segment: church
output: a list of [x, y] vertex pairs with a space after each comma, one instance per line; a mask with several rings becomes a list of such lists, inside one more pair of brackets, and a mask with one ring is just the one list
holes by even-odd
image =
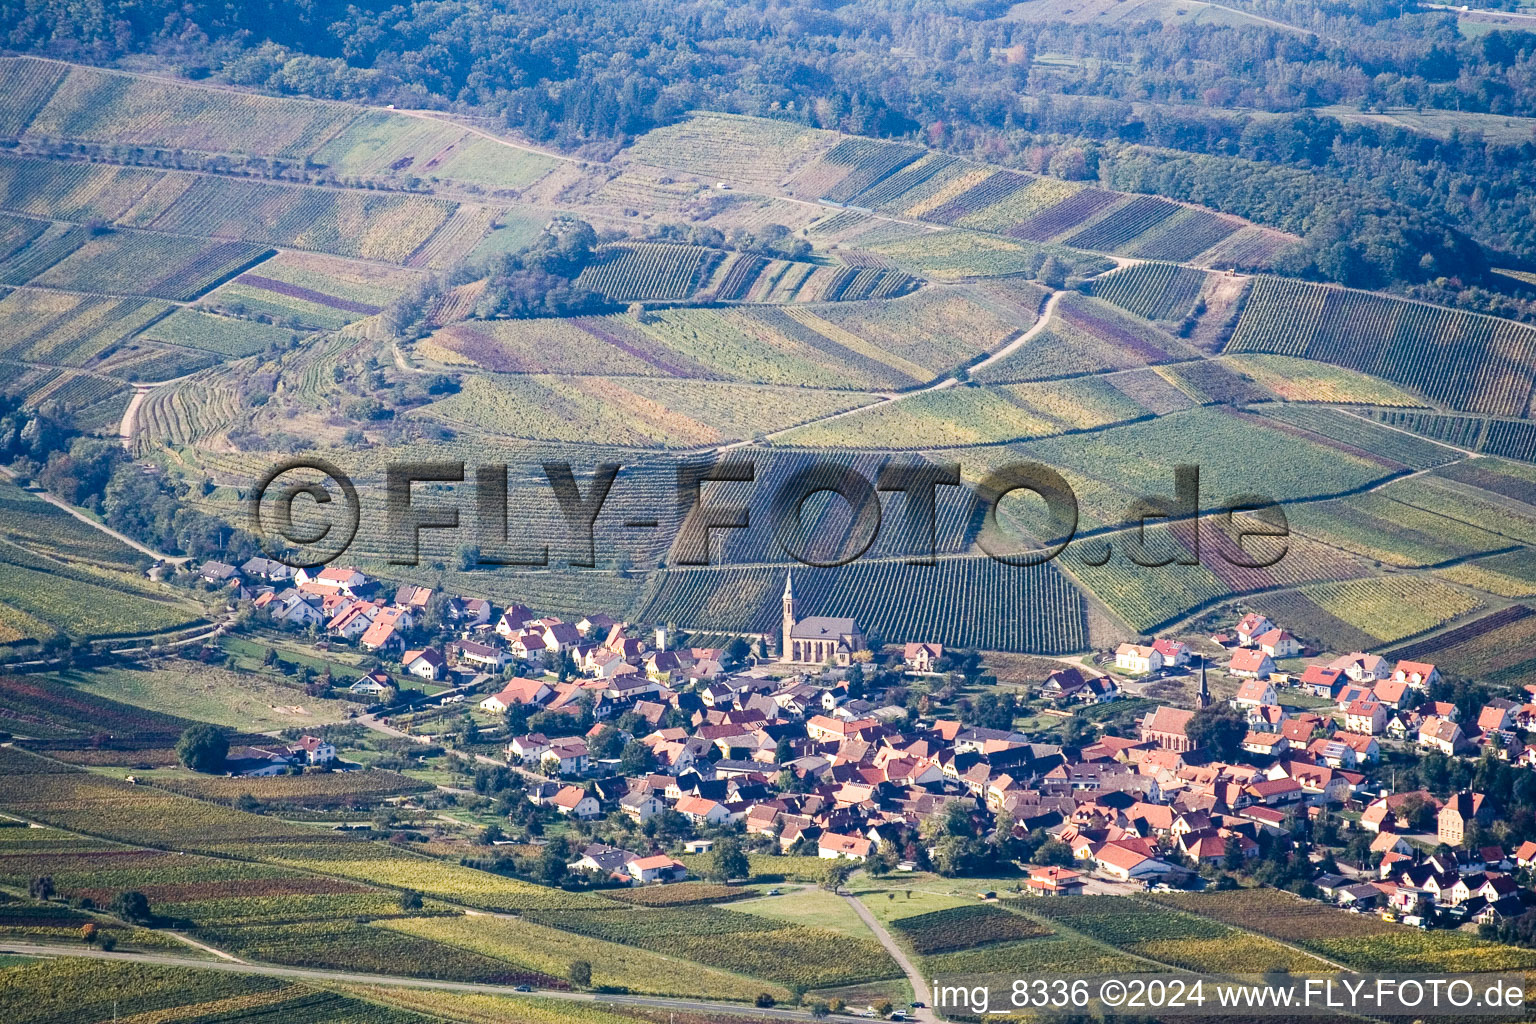
[[794, 595], [792, 573], [787, 575], [783, 594], [781, 664], [821, 665], [829, 661], [844, 668], [851, 664], [855, 653], [866, 649], [866, 640], [862, 631], [852, 618], [815, 616], [801, 619], [797, 600]]

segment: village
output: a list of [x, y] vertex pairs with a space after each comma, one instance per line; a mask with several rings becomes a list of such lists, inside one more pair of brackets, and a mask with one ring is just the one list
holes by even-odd
[[[334, 685], [373, 703], [360, 720], [430, 741], [445, 711], [476, 717], [481, 734], [500, 732], [501, 758], [537, 813], [580, 824], [587, 841], [568, 866], [573, 877], [603, 886], [665, 883], [690, 877], [682, 857], [726, 847], [822, 858], [836, 879], [859, 866], [873, 873], [930, 870], [953, 875], [1012, 868], [1020, 893], [1050, 895], [1230, 886], [1237, 875], [1410, 926], [1498, 928], [1536, 907], [1529, 880], [1536, 844], [1526, 833], [1536, 779], [1535, 694], [1490, 695], [1450, 686], [1433, 664], [1360, 652], [1310, 652], [1280, 625], [1254, 612], [1205, 637], [1157, 637], [1058, 665], [1024, 695], [980, 695], [953, 718], [934, 712], [933, 689], [977, 677], [977, 656], [918, 641], [878, 650], [852, 619], [806, 615], [786, 572], [780, 636], [734, 636], [722, 647], [686, 647], [665, 627], [644, 630], [595, 611], [574, 621], [408, 585], [390, 587], [349, 566], [298, 570], [257, 557], [238, 567], [210, 561], [199, 570], [205, 584], [230, 589], [264, 628], [296, 630], [367, 653], [389, 666]], [[336, 745], [307, 735], [296, 743], [231, 751], [226, 771], [253, 776], [340, 766]], [[1028, 698], [1065, 729], [1045, 735], [1013, 727]], [[1172, 679], [1192, 686], [1191, 707], [1151, 701]], [[424, 686], [405, 705], [400, 676]], [[1436, 785], [1399, 785], [1399, 778], [1436, 779]], [[1144, 705], [1134, 717], [1104, 713]]]

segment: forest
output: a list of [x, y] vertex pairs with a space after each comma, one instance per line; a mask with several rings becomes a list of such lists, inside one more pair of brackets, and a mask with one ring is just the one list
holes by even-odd
[[1495, 305], [1488, 264], [1518, 265], [1536, 258], [1536, 223], [1529, 199], [1536, 140], [1453, 129], [1444, 137], [1338, 114], [1401, 109], [1526, 116], [1536, 113], [1536, 33], [1499, 30], [1464, 39], [1452, 14], [1390, 3], [1344, 4], [1315, 0], [1232, 0], [1231, 8], [1288, 25], [1027, 22], [1003, 19], [1008, 5], [989, 1], [857, 0], [851, 3], [583, 1], [557, 9], [525, 1], [432, 0], [404, 5], [275, 2], [245, 5], [6, 0], [0, 7], [11, 48], [101, 63], [148, 49], [186, 74], [268, 91], [489, 114], [532, 139], [597, 157], [690, 109], [717, 109], [783, 118], [863, 135], [916, 138], [961, 154], [1196, 202], [1304, 236], [1285, 272], [1362, 287], [1428, 287], [1472, 305]]

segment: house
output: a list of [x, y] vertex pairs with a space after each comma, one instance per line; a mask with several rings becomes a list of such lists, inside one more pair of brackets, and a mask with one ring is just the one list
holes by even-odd
[[525, 762], [541, 761], [543, 754], [550, 749], [550, 742], [543, 733], [532, 733], [514, 738], [507, 746], [507, 753], [509, 762], [514, 759]]
[[1040, 688], [1040, 696], [1058, 703], [1072, 703], [1097, 704], [1115, 699], [1118, 695], [1118, 689], [1112, 678], [1106, 675], [1092, 673], [1078, 666], [1072, 666], [1050, 673]]
[[[1271, 656], [1256, 648], [1251, 649], [1240, 649], [1233, 652], [1228, 668], [1229, 673], [1240, 678], [1264, 680], [1274, 673], [1275, 667]], [[1264, 703], [1275, 703], [1273, 699]]]
[[264, 747], [230, 748], [225, 761], [224, 770], [230, 775], [244, 777], [262, 777], [286, 774], [292, 769], [293, 759], [289, 751]]
[[1513, 727], [1514, 712], [1520, 707], [1507, 700], [1498, 699], [1488, 702], [1479, 712], [1476, 727], [1482, 733], [1502, 732], [1507, 731]]
[[1125, 671], [1138, 674], [1143, 674], [1162, 671], [1164, 664], [1163, 655], [1152, 645], [1141, 645], [1121, 643], [1116, 650], [1115, 657], [1116, 667]]
[[1439, 812], [1437, 819], [1437, 836], [1439, 840], [1453, 847], [1461, 845], [1464, 841], [1467, 828], [1475, 821], [1486, 825], [1492, 816], [1492, 808], [1485, 795], [1468, 790], [1463, 790], [1451, 796]]
[[304, 593], [295, 589], [290, 589], [280, 594], [271, 593], [258, 596], [253, 603], [253, 607], [266, 613], [275, 623], [304, 628], [324, 622], [326, 617], [320, 608]]
[[685, 795], [678, 798], [674, 806], [675, 810], [696, 825], [718, 825], [726, 821], [731, 816], [726, 807], [716, 800], [698, 796]]
[[318, 591], [340, 592], [352, 596], [362, 596], [358, 593], [367, 587], [367, 577], [359, 570], [354, 567], [336, 566], [327, 566], [318, 570], [311, 568], [301, 568], [295, 575], [294, 579], [298, 585], [311, 585]]
[[585, 773], [589, 766], [589, 754], [587, 744], [583, 739], [572, 737], [562, 737], [552, 741], [547, 749], [540, 756], [541, 764], [554, 765], [560, 775], [579, 775]]
[[377, 696], [394, 687], [394, 680], [385, 672], [376, 670], [360, 678], [348, 689], [352, 693]]
[[548, 684], [538, 679], [516, 678], [509, 681], [501, 691], [480, 701], [479, 705], [482, 709], [498, 714], [503, 714], [514, 704], [531, 706], [543, 703], [554, 692]]
[[248, 578], [259, 578], [275, 583], [285, 582], [294, 578], [295, 572], [293, 568], [281, 562], [261, 556], [256, 556], [249, 559], [240, 566], [240, 572]]
[[1249, 731], [1242, 742], [1242, 749], [1247, 752], [1266, 757], [1277, 757], [1285, 755], [1290, 749], [1290, 742], [1282, 733], [1271, 731]]
[[1086, 885], [1086, 881], [1080, 872], [1057, 866], [1031, 868], [1029, 877], [1024, 884], [1029, 891], [1047, 896], [1062, 895], [1075, 895], [1081, 893]]
[[[1248, 679], [1240, 685], [1231, 702], [1235, 708], [1254, 708], [1267, 705], [1275, 705], [1279, 699], [1275, 687], [1263, 677]], [[1256, 651], [1239, 651], [1234, 653], [1233, 660], [1235, 664], [1241, 658], [1253, 657], [1248, 660], [1268, 661], [1268, 656]], [[1266, 670], [1265, 677], [1269, 674]]]
[[511, 661], [507, 650], [471, 640], [458, 640], [449, 645], [449, 654], [456, 662], [499, 673]]
[[638, 823], [643, 824], [662, 811], [665, 806], [651, 791], [641, 789], [631, 792], [620, 799], [619, 803], [621, 811]]
[[615, 619], [605, 613], [592, 613], [577, 621], [576, 626], [579, 633], [585, 638], [601, 637], [606, 638], [618, 623]]
[[1358, 652], [1352, 652], [1329, 663], [1328, 667], [1343, 672], [1346, 677], [1356, 683], [1372, 684], [1390, 675], [1385, 659], [1379, 656]]
[[1100, 872], [1112, 878], [1122, 881], [1145, 878], [1172, 870], [1172, 866], [1121, 842], [1106, 842], [1092, 855]]
[[386, 608], [377, 612], [368, 628], [359, 639], [359, 646], [366, 650], [374, 651], [394, 649], [403, 647], [403, 641], [400, 632], [411, 627], [411, 616], [407, 610], [398, 608]]
[[596, 799], [582, 787], [569, 785], [561, 788], [549, 802], [560, 814], [581, 819], [592, 819], [600, 816], [601, 812], [600, 805]]
[[1341, 670], [1319, 665], [1312, 665], [1307, 667], [1297, 681], [1297, 685], [1309, 694], [1326, 699], [1334, 699], [1345, 677]]
[[1274, 628], [1256, 637], [1255, 644], [1259, 650], [1276, 660], [1298, 657], [1302, 651], [1301, 644], [1290, 634], [1282, 629]]
[[289, 750], [289, 754], [297, 760], [301, 760], [308, 765], [326, 765], [336, 760], [336, 750], [333, 744], [315, 736], [305, 735]]
[[326, 622], [326, 630], [330, 635], [349, 640], [356, 640], [365, 634], [379, 610], [379, 606], [371, 602], [361, 601], [350, 601]]
[[1527, 868], [1536, 862], [1536, 841], [1528, 841], [1522, 843], [1515, 851], [1513, 857], [1516, 867]]
[[1374, 763], [1380, 759], [1380, 747], [1374, 736], [1369, 734], [1341, 731], [1333, 734], [1332, 739], [1336, 741], [1347, 745], [1354, 750], [1357, 763]]
[[1372, 688], [1372, 698], [1387, 707], [1393, 709], [1399, 708], [1409, 687], [1408, 683], [1390, 679], [1377, 682]]
[[1250, 646], [1254, 644], [1258, 636], [1268, 632], [1275, 627], [1266, 617], [1258, 613], [1248, 613], [1237, 624], [1235, 631], [1239, 644], [1246, 646]]
[[1434, 664], [1404, 660], [1400, 660], [1396, 664], [1391, 677], [1394, 682], [1400, 682], [1421, 690], [1428, 689], [1441, 681], [1441, 676]]
[[202, 563], [199, 572], [199, 578], [202, 582], [212, 585], [222, 586], [237, 583], [240, 577], [239, 571], [235, 566], [215, 560], [210, 559]]
[[823, 859], [848, 859], [862, 862], [868, 858], [874, 847], [873, 841], [867, 838], [828, 832], [824, 832], [818, 842], [818, 856]]
[[903, 661], [909, 671], [922, 674], [934, 672], [934, 663], [945, 657], [943, 645], [930, 643], [906, 643], [903, 652]]
[[446, 659], [441, 652], [433, 648], [406, 651], [402, 654], [401, 663], [408, 673], [424, 680], [434, 681], [442, 679], [446, 671]]
[[1354, 700], [1345, 710], [1344, 719], [1344, 729], [1349, 732], [1373, 736], [1379, 735], [1384, 731], [1387, 721], [1387, 712], [1385, 706], [1378, 701], [1367, 699]]
[[1189, 647], [1182, 642], [1170, 639], [1157, 639], [1151, 646], [1162, 656], [1165, 667], [1182, 667], [1188, 664], [1191, 656]]
[[408, 610], [417, 615], [425, 614], [434, 594], [432, 589], [411, 584], [404, 584], [397, 588], [392, 602], [396, 607]]
[[471, 629], [489, 623], [492, 613], [492, 606], [487, 600], [475, 598], [454, 597], [447, 602], [444, 609], [444, 617], [462, 627]]
[[632, 860], [626, 865], [626, 869], [636, 882], [644, 884], [680, 881], [687, 877], [687, 869], [684, 864], [664, 854], [657, 854]]
[[1187, 732], [1188, 723], [1195, 713], [1191, 710], [1161, 706], [1143, 719], [1140, 728], [1140, 738], [1143, 742], [1154, 743], [1164, 749], [1182, 753], [1194, 749]]
[[1457, 723], [1431, 715], [1421, 723], [1418, 734], [1418, 745], [1438, 750], [1448, 756], [1453, 756], [1468, 745], [1465, 735]]

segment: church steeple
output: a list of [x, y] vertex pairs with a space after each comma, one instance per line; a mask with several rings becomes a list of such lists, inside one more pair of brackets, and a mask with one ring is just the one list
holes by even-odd
[[1206, 660], [1203, 653], [1200, 657], [1200, 679], [1196, 699], [1196, 708], [1202, 710], [1211, 706], [1211, 700], [1206, 677]]
[[798, 602], [794, 596], [792, 576], [792, 572], [787, 574], [782, 600], [782, 631], [780, 660], [787, 663], [795, 660], [791, 637], [792, 631], [798, 619]]

